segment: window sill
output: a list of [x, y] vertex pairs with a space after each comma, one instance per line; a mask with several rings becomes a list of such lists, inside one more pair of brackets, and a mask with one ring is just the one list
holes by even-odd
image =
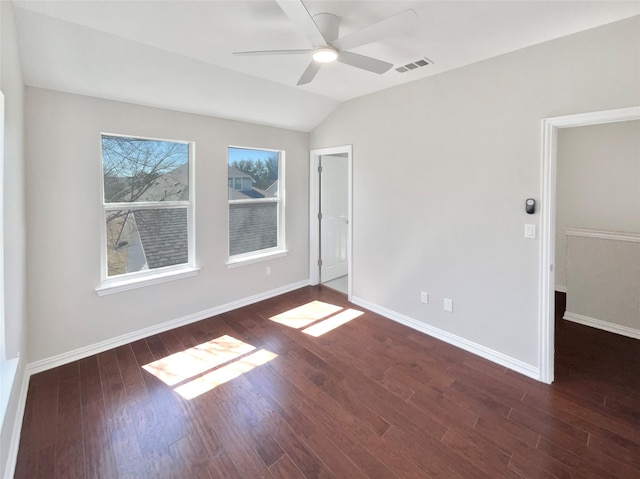
[[249, 256], [230, 259], [226, 264], [227, 269], [235, 268], [268, 260], [274, 259], [287, 256], [289, 250], [278, 250], [275, 251], [259, 254]]
[[106, 282], [95, 290], [98, 296], [102, 296], [121, 292], [148, 286], [176, 280], [197, 275], [201, 268], [190, 268], [188, 269], [182, 269], [178, 271], [165, 272], [140, 278], [111, 281]]

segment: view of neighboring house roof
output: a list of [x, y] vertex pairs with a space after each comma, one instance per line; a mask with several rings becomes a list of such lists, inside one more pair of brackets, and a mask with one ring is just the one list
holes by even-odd
[[155, 179], [153, 182], [140, 198], [141, 201], [188, 201], [189, 197], [188, 176], [188, 163], [186, 163]]
[[[149, 269], [164, 267], [188, 262], [188, 241], [187, 208], [165, 208], [159, 209], [132, 210], [146, 262]], [[138, 200], [142, 201], [189, 201], [189, 165], [186, 163], [155, 179]]]
[[[133, 211], [138, 233], [148, 268], [152, 269], [186, 263], [188, 258], [187, 208], [164, 208], [162, 209], [146, 209]], [[231, 243], [238, 251], [230, 251], [231, 254], [272, 247], [277, 243], [277, 208], [275, 204], [254, 204], [234, 207], [230, 213], [230, 233]], [[156, 179], [140, 198], [144, 201], [173, 201], [188, 200], [188, 163]], [[230, 165], [229, 170], [229, 178], [243, 178], [245, 189], [241, 190], [228, 187], [228, 199], [233, 200], [271, 198], [277, 196], [278, 184], [276, 180], [266, 191], [252, 186], [255, 180], [248, 174]], [[247, 236], [249, 230], [254, 233]]]
[[268, 197], [277, 197], [278, 195], [278, 180], [276, 180], [267, 188], [266, 188], [265, 192]]
[[164, 267], [188, 262], [188, 241], [187, 208], [167, 208], [165, 209], [133, 210], [133, 213], [149, 269]]
[[[154, 269], [188, 262], [188, 231], [187, 208], [163, 208], [161, 209], [148, 209], [132, 210], [139, 240], [148, 269]], [[189, 166], [187, 162], [160, 176], [153, 180], [137, 201], [189, 201]]]
[[[266, 190], [261, 189], [253, 186], [256, 182], [254, 178], [247, 173], [232, 166], [228, 166], [228, 173], [229, 182], [228, 195], [228, 199], [233, 200], [254, 199], [276, 197], [277, 195], [277, 181]], [[231, 181], [239, 178], [243, 181]], [[274, 186], [275, 184], [275, 193], [273, 193]]]
[[276, 247], [278, 239], [278, 205], [274, 202], [250, 202], [248, 203], [233, 203], [229, 205], [229, 255], [234, 255]]
[[229, 187], [228, 190], [228, 199], [231, 200], [252, 199], [256, 199], [268, 197], [273, 197], [263, 190], [253, 187], [249, 190], [237, 190], [233, 188]]
[[254, 179], [248, 174], [232, 166], [228, 166], [228, 177], [231, 178], [250, 178], [253, 183], [255, 183], [255, 179]]

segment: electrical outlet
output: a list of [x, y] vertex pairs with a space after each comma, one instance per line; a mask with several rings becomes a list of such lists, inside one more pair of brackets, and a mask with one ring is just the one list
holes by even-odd
[[449, 298], [444, 298], [443, 307], [445, 312], [453, 312], [453, 300]]
[[272, 275], [271, 274], [271, 268], [270, 266], [266, 266], [265, 270], [266, 276]]
[[420, 299], [421, 303], [428, 304], [429, 304], [429, 294], [426, 292], [421, 292], [420, 297]]

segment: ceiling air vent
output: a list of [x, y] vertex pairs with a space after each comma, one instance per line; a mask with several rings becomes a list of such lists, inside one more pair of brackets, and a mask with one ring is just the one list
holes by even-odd
[[406, 64], [395, 69], [397, 72], [402, 73], [432, 64], [435, 63], [426, 57], [423, 58], [411, 63]]

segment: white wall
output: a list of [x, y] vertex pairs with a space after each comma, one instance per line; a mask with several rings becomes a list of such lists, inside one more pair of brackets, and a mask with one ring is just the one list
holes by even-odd
[[[344, 103], [311, 134], [312, 149], [353, 143], [354, 176], [353, 295], [533, 366], [538, 367], [538, 333], [539, 239], [524, 239], [524, 223], [539, 224], [539, 214], [530, 217], [523, 209], [526, 197], [539, 198], [541, 187], [541, 120], [546, 117], [640, 105], [640, 17], [634, 18], [559, 39]], [[444, 313], [443, 297], [454, 299], [454, 313]], [[430, 292], [430, 305], [420, 304], [420, 291]]]
[[[158, 109], [32, 88], [26, 89], [27, 162], [27, 194], [29, 341], [31, 361], [49, 358], [103, 341], [308, 279], [308, 165], [309, 135], [305, 133]], [[101, 160], [100, 132], [191, 141], [196, 143], [195, 183], [196, 199], [196, 264], [203, 269], [198, 276], [100, 297], [93, 291], [100, 283]], [[286, 150], [286, 212], [288, 257], [228, 270], [225, 265], [228, 253], [227, 224], [227, 145]], [[271, 276], [265, 274], [265, 265], [271, 265]]]
[[6, 413], [1, 425], [0, 442], [0, 475], [4, 474], [16, 417], [18, 413], [18, 403], [27, 353], [26, 349], [25, 250], [25, 227], [23, 147], [24, 131], [23, 125], [24, 103], [24, 89], [21, 71], [12, 3], [2, 1], [0, 5], [0, 36], [1, 54], [0, 86], [5, 98], [4, 176], [2, 186], [4, 209], [3, 227], [4, 231], [4, 301], [6, 354], [8, 358], [21, 357], [13, 384], [0, 384], [9, 397]]
[[557, 145], [556, 251], [555, 282], [560, 291], [566, 291], [566, 228], [575, 228], [634, 233], [640, 233], [640, 120], [562, 129], [558, 130]]

